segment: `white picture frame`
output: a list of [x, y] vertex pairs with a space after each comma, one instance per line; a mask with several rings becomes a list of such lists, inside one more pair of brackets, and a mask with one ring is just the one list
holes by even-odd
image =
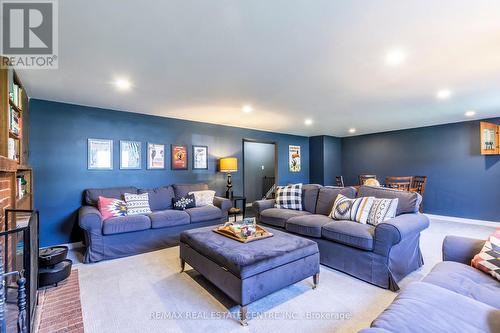
[[88, 149], [87, 164], [88, 170], [113, 170], [113, 140], [104, 139], [100, 139], [88, 138]]
[[142, 169], [142, 143], [139, 141], [120, 140], [120, 169], [127, 170], [137, 170]]
[[301, 146], [297, 145], [289, 145], [289, 171], [292, 172], [300, 172], [301, 170]]
[[147, 169], [153, 170], [154, 169], [165, 169], [165, 145], [161, 144], [149, 143], [147, 145]]

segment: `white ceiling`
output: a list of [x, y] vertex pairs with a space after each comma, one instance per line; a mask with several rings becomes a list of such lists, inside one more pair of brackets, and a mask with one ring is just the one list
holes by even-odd
[[[461, 121], [465, 120], [464, 111], [477, 110], [476, 118], [500, 116], [500, 1], [496, 0], [391, 0], [315, 0], [311, 1], [271, 0], [221, 0], [217, 1], [195, 0], [156, 1], [118, 0], [59, 0], [59, 70], [24, 70], [21, 75], [31, 97], [199, 121], [294, 134], [348, 136], [348, 128], [355, 127], [359, 134]], [[386, 51], [394, 47], [401, 47], [409, 53], [406, 62], [398, 67], [387, 66], [384, 60]], [[127, 93], [117, 92], [111, 83], [116, 77], [129, 77], [135, 86]], [[435, 95], [440, 88], [449, 88], [455, 93], [450, 100], [438, 101]], [[250, 115], [243, 114], [241, 108], [247, 102], [255, 109]], [[304, 125], [304, 118], [313, 118], [314, 124], [309, 127]]]

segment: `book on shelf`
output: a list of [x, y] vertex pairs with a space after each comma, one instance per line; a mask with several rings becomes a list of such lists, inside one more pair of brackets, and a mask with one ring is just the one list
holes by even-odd
[[23, 90], [20, 86], [15, 83], [13, 83], [12, 88], [12, 93], [9, 93], [9, 94], [14, 105], [21, 110], [22, 110], [22, 98]]
[[20, 133], [20, 123], [21, 119], [20, 115], [18, 111], [11, 107], [9, 107], [10, 114], [9, 121], [9, 128], [11, 132], [17, 135], [21, 134]]
[[8, 138], [8, 158], [12, 160], [16, 160], [16, 143], [14, 139], [10, 138]]

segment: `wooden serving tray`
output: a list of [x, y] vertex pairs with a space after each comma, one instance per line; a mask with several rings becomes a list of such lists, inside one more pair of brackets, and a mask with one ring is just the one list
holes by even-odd
[[244, 243], [246, 243], [271, 237], [274, 235], [263, 228], [257, 225], [256, 228], [256, 232], [254, 235], [247, 238], [243, 238], [235, 234], [229, 227], [225, 227], [223, 226], [213, 229], [213, 231], [224, 236], [238, 241]]

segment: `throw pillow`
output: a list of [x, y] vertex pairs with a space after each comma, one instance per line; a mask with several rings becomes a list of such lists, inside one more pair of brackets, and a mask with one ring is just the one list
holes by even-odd
[[393, 199], [389, 199], [375, 198], [374, 200], [368, 216], [367, 223], [368, 224], [376, 226], [378, 224], [395, 217], [396, 215], [398, 204], [398, 198]]
[[303, 210], [302, 205], [302, 183], [285, 186], [278, 186], [276, 190], [275, 207], [278, 208], [297, 210], [301, 211]]
[[187, 194], [186, 196], [182, 197], [177, 197], [173, 199], [173, 205], [174, 209], [179, 210], [184, 210], [188, 208], [192, 208], [196, 207], [195, 195], [191, 194]]
[[495, 278], [500, 281], [500, 228], [498, 228], [489, 238], [485, 243], [480, 253], [474, 256], [471, 263], [472, 267], [474, 267], [482, 271], [491, 275]]
[[135, 194], [125, 193], [124, 196], [127, 208], [127, 215], [149, 214], [152, 212], [149, 205], [149, 197], [148, 193], [139, 194]]
[[99, 212], [100, 212], [104, 220], [114, 217], [124, 216], [127, 215], [127, 210], [126, 203], [123, 201], [118, 199], [99, 196], [97, 204]]
[[214, 198], [216, 192], [212, 190], [203, 190], [201, 191], [194, 191], [187, 193], [194, 195], [196, 207], [200, 207], [209, 205], [213, 205]]
[[366, 224], [371, 207], [372, 208], [375, 197], [364, 197], [353, 199], [348, 198], [341, 194], [338, 194], [333, 207], [330, 217], [337, 220], [348, 220], [362, 223]]

